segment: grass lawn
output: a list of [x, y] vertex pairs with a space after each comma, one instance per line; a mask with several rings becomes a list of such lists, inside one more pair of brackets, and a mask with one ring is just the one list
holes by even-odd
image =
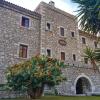
[[[75, 97], [71, 96], [66, 97], [62, 96], [44, 96], [46, 97], [42, 97], [41, 100], [100, 100], [100, 96], [83, 96], [79, 97], [81, 96], [76, 97], [75, 95]], [[0, 99], [1, 100], [29, 100], [31, 99], [22, 98], [24, 99], [19, 98], [21, 99]], [[39, 100], [39, 99], [38, 98], [38, 100]]]

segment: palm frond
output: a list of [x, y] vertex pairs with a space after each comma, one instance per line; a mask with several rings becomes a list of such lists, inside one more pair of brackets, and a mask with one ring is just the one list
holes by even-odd
[[95, 58], [95, 54], [94, 49], [93, 51], [90, 47], [86, 47], [85, 51], [84, 49], [84, 54], [86, 55], [83, 55], [89, 59], [94, 59]]
[[91, 33], [95, 35], [100, 31], [100, 0], [72, 0], [73, 3], [75, 3], [79, 4], [78, 8], [80, 8], [76, 11], [78, 12], [77, 17], [79, 18], [80, 26], [84, 31]]

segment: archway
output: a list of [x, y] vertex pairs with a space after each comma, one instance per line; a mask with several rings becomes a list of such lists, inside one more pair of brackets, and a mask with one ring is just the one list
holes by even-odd
[[87, 78], [83, 77], [81, 77], [77, 80], [76, 85], [76, 94], [85, 94], [89, 92], [92, 92], [92, 87], [90, 82]]

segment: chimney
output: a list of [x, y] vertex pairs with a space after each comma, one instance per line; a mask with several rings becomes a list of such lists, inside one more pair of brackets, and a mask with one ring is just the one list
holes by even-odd
[[55, 6], [55, 2], [51, 1], [49, 3], [50, 6], [54, 7]]

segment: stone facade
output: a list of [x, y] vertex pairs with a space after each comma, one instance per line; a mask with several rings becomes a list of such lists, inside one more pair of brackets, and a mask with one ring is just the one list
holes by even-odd
[[[84, 50], [87, 46], [92, 48], [93, 49], [100, 48], [100, 43], [97, 44], [96, 40], [97, 42], [97, 37], [92, 35], [90, 35], [86, 33], [79, 30], [79, 41], [80, 45], [79, 43], [80, 50], [79, 48], [80, 52], [79, 50], [80, 55], [84, 55], [83, 50], [84, 52]], [[81, 60], [79, 61], [84, 62], [84, 57], [81, 56]], [[86, 39], [85, 40], [85, 44], [83, 43], [82, 42], [82, 38]], [[88, 66], [92, 66], [91, 65], [88, 61]]]
[[[83, 92], [82, 94], [88, 94], [89, 92], [93, 93], [96, 92], [100, 92], [100, 84], [99, 86], [100, 80], [100, 75], [97, 71], [96, 74], [92, 68], [92, 66], [90, 63], [86, 64], [85, 65], [84, 60], [82, 56], [84, 55], [83, 50], [88, 46], [94, 49], [95, 47], [94, 43], [97, 39], [95, 36], [89, 35], [85, 33], [83, 35], [83, 32], [78, 30], [78, 25], [76, 19], [75, 19], [76, 17], [65, 12], [55, 7], [54, 4], [55, 3], [51, 4], [53, 2], [51, 2], [48, 4], [41, 2], [39, 6], [37, 7], [35, 11], [41, 14], [41, 40], [40, 44], [41, 54], [47, 55], [47, 49], [50, 49], [51, 51], [51, 57], [56, 58], [61, 60], [61, 52], [65, 52], [65, 63], [71, 65], [67, 69], [63, 71], [64, 74], [67, 78], [67, 82], [62, 83], [61, 85], [57, 86], [58, 92], [59, 94], [64, 95], [76, 95], [78, 90], [77, 91], [77, 87], [78, 79], [84, 78], [84, 81]], [[60, 27], [63, 27], [64, 29], [64, 36], [61, 36], [60, 31]], [[62, 40], [66, 42], [66, 45], [61, 45], [58, 40]], [[50, 30], [47, 30], [47, 23], [49, 23], [51, 28]], [[84, 44], [82, 43], [82, 39], [84, 36], [86, 44]], [[76, 60], [73, 59], [73, 53], [76, 57]], [[72, 32], [74, 32], [74, 36], [73, 37]], [[100, 46], [98, 43], [98, 48], [100, 48]]]
[[[65, 52], [65, 63], [70, 65], [70, 67], [66, 68], [63, 73], [67, 78], [67, 82], [62, 83], [61, 85], [57, 86], [58, 92], [59, 94], [64, 95], [76, 95], [78, 90], [77, 84], [79, 79], [86, 80], [89, 86], [87, 87], [85, 83], [84, 88], [80, 87], [84, 90], [82, 94], [86, 94], [88, 92], [94, 93], [99, 92], [100, 94], [100, 73], [96, 72], [92, 69], [91, 64], [84, 64], [84, 60], [81, 56], [83, 55], [83, 49], [87, 46], [89, 45], [90, 47], [94, 48], [94, 42], [96, 41], [96, 37], [92, 36], [88, 36], [88, 35], [78, 30], [78, 25], [76, 20], [74, 16], [63, 11], [59, 9], [54, 6], [54, 2], [51, 2], [48, 4], [41, 2], [34, 12], [28, 10], [10, 3], [5, 1], [1, 2], [0, 0], [0, 84], [4, 84], [6, 81], [5, 77], [4, 72], [6, 68], [7, 67], [11, 65], [30, 58], [33, 56], [38, 54], [47, 55], [47, 51], [48, 49], [51, 51], [50, 54], [51, 57], [56, 58], [61, 60], [61, 52]], [[20, 43], [28, 46], [27, 58], [20, 58], [19, 55], [19, 47]], [[29, 19], [29, 28], [26, 28], [21, 25], [21, 21], [23, 16]], [[86, 44], [82, 44], [82, 37], [86, 38]], [[61, 27], [62, 29], [62, 33], [64, 33], [62, 36], [61, 31]], [[100, 47], [99, 43], [97, 47]]]
[[[28, 59], [33, 56], [37, 54], [39, 54], [40, 50], [40, 20], [41, 16], [38, 14], [34, 12], [31, 12], [23, 8], [19, 9], [21, 8], [17, 6], [10, 3], [6, 2], [5, 1], [1, 3], [1, 0], [0, 3], [0, 34], [0, 83], [4, 83], [2, 78], [5, 68], [11, 65], [19, 62], [26, 59], [22, 58], [20, 58], [19, 55], [19, 46], [20, 44], [24, 44], [28, 46], [28, 50], [27, 59]], [[24, 28], [26, 27], [21, 26], [21, 22], [22, 16], [24, 16], [28, 17], [30, 21], [30, 25], [29, 28]]]
[[[68, 14], [63, 11], [59, 10], [61, 9], [56, 8], [53, 6], [47, 4], [43, 2], [39, 4], [41, 5], [36, 9], [37, 12], [41, 14], [41, 54], [46, 54], [46, 49], [50, 48], [52, 52], [51, 56], [56, 58], [59, 59], [60, 59], [61, 55], [60, 54], [61, 52], [65, 52], [66, 53], [65, 56], [65, 62], [73, 62], [74, 65], [75, 62], [73, 60], [72, 56], [73, 54], [77, 55], [76, 60], [77, 61], [79, 60], [78, 45], [78, 40], [77, 42], [79, 35], [77, 25], [78, 25], [75, 19], [75, 16]], [[59, 40], [64, 40], [66, 42], [66, 46], [63, 46], [59, 44]], [[63, 27], [64, 29], [64, 36], [61, 36], [60, 31], [60, 27]], [[51, 30], [49, 31], [45, 28], [47, 27], [46, 24], [49, 23], [51, 24]], [[71, 36], [71, 32], [75, 32], [75, 36], [73, 37]]]
[[14, 91], [0, 91], [0, 98], [3, 99], [13, 98], [17, 98], [22, 97], [20, 98], [27, 97], [28, 97], [26, 92], [25, 94], [23, 91], [23, 93], [16, 91], [18, 92]]

